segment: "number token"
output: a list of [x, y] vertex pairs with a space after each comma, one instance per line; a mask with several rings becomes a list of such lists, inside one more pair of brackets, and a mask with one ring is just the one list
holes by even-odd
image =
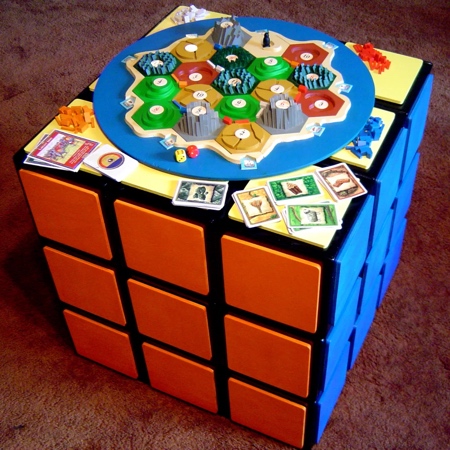
[[149, 110], [150, 113], [154, 115], [159, 115], [163, 113], [164, 111], [164, 107], [160, 105], [153, 105]]
[[285, 90], [284, 86], [283, 86], [279, 84], [274, 84], [276, 85], [272, 85], [270, 89], [271, 91], [272, 92], [278, 94], [283, 93]]
[[205, 107], [203, 106], [198, 106], [192, 109], [192, 114], [196, 116], [198, 116], [206, 114], [207, 111]]
[[327, 109], [329, 105], [327, 101], [323, 100], [317, 100], [314, 104], [315, 107], [322, 110]]
[[246, 105], [246, 101], [243, 99], [234, 99], [232, 102], [232, 106], [234, 106], [236, 108], [244, 108]]
[[192, 53], [196, 52], [198, 48], [197, 45], [193, 44], [189, 44], [185, 46], [185, 50], [188, 52]]
[[242, 81], [238, 78], [231, 78], [228, 80], [228, 84], [233, 86], [237, 86], [236, 85], [241, 83]]
[[206, 98], [207, 97], [207, 93], [204, 91], [199, 91], [201, 90], [194, 92], [193, 97], [198, 100], [201, 100]]
[[163, 86], [167, 85], [168, 82], [167, 79], [163, 78], [156, 78], [155, 80], [154, 78], [153, 84], [157, 86]]
[[265, 64], [269, 66], [274, 66], [278, 64], [278, 63], [277, 59], [273, 58], [266, 58], [264, 61]]
[[300, 57], [302, 60], [309, 61], [313, 59], [313, 55], [312, 54], [308, 52], [305, 52], [301, 54]]
[[251, 135], [249, 130], [243, 128], [241, 129], [237, 129], [235, 133], [235, 137], [242, 140], [247, 138]]
[[290, 105], [289, 101], [285, 100], [278, 100], [275, 104], [275, 106], [279, 109], [287, 109], [291, 106]]
[[201, 74], [196, 72], [197, 73], [193, 73], [189, 75], [189, 79], [192, 81], [200, 81], [202, 79], [202, 75]]

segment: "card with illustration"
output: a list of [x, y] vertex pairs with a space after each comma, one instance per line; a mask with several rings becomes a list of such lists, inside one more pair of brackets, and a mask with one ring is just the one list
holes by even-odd
[[243, 217], [245, 223], [247, 227], [255, 227], [282, 220], [281, 216], [271, 195], [269, 189], [265, 186], [263, 186], [247, 190], [237, 191], [233, 194], [233, 198], [237, 205]]
[[296, 231], [299, 229], [308, 228], [330, 228], [341, 229], [341, 223], [337, 213], [335, 204], [331, 203], [314, 203], [316, 204], [294, 205], [287, 205], [286, 208], [285, 215], [288, 227]]
[[74, 171], [78, 170], [85, 156], [92, 152], [101, 143], [65, 132], [57, 130], [54, 130], [47, 136], [39, 142], [39, 143], [29, 154], [31, 158], [44, 161], [56, 168], [63, 168]]
[[222, 209], [225, 203], [228, 186], [228, 182], [217, 182], [185, 179], [181, 179], [178, 183], [176, 191], [172, 201], [173, 204], [179, 206], [196, 207], [204, 209], [213, 209], [217, 210]]
[[340, 163], [335, 165], [319, 169], [315, 172], [331, 196], [337, 201], [349, 199], [363, 195], [367, 193], [367, 191], [359, 181], [349, 167], [344, 163]]
[[274, 180], [267, 182], [274, 199], [277, 204], [283, 204], [295, 202], [302, 200], [308, 201], [312, 198], [322, 194], [321, 188], [314, 174], [306, 174], [298, 177]]

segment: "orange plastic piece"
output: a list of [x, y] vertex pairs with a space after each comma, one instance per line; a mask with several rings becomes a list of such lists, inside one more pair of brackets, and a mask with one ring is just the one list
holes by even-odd
[[311, 345], [307, 343], [229, 315], [225, 315], [225, 327], [228, 365], [230, 369], [276, 387], [306, 398], [309, 393], [310, 370], [311, 360]]
[[209, 285], [206, 258], [205, 239], [203, 227], [183, 220], [142, 207], [137, 206], [121, 200], [116, 200], [115, 206], [125, 257], [129, 267], [149, 275], [205, 295], [209, 292]]
[[222, 252], [225, 288], [225, 299], [228, 304], [239, 308], [309, 332], [314, 333], [317, 329], [320, 294], [321, 266], [317, 263], [236, 238], [225, 234], [222, 239]]
[[230, 125], [234, 122], [233, 121], [230, 117], [226, 116], [224, 116], [223, 119], [222, 119], [225, 124]]
[[228, 384], [229, 391], [231, 420], [235, 422], [289, 444], [297, 448], [302, 448], [304, 443], [306, 416], [306, 407], [242, 382], [231, 377]]
[[298, 92], [294, 98], [294, 102], [296, 103], [300, 103], [303, 96], [304, 95], [300, 92]]
[[236, 118], [235, 123], [250, 123], [250, 120], [248, 119], [237, 119]]
[[59, 108], [59, 115], [56, 116], [55, 119], [59, 126], [63, 129], [69, 131], [73, 133], [81, 133], [87, 130], [89, 127], [94, 128], [95, 126], [94, 113], [93, 109], [88, 106], [64, 106]]
[[39, 234], [44, 237], [109, 260], [112, 256], [98, 193], [93, 190], [87, 189], [46, 176], [23, 169], [19, 173], [36, 226]]
[[187, 300], [134, 280], [129, 280], [128, 285], [139, 331], [143, 334], [203, 358], [210, 360], [212, 356], [208, 324], [205, 306]]
[[127, 334], [91, 320], [85, 317], [65, 309], [63, 313], [67, 324], [76, 350], [78, 354], [135, 379], [139, 376], [138, 375], [129, 338]]
[[181, 80], [178, 82], [178, 86], [182, 89], [186, 87], [187, 85], [188, 87], [188, 84], [186, 80]]
[[121, 325], [125, 325], [126, 323], [115, 275], [113, 270], [105, 268], [48, 247], [44, 247], [44, 251], [60, 300], [66, 303]]
[[362, 60], [369, 63], [370, 70], [376, 70], [380, 75], [385, 69], [389, 69], [391, 62], [379, 51], [374, 48], [372, 43], [369, 42], [363, 45], [359, 44], [353, 44], [354, 49]]
[[213, 368], [212, 369], [154, 346], [146, 343], [143, 343], [143, 350], [151, 385], [154, 388], [167, 393], [216, 414], [218, 410]]

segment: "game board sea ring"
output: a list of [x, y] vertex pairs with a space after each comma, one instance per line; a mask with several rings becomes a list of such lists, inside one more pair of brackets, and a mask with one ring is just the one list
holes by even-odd
[[[330, 64], [332, 69], [341, 74], [344, 82], [353, 86], [351, 91], [345, 94], [351, 105], [344, 120], [340, 122], [325, 123], [322, 135], [300, 140], [286, 135], [286, 139], [279, 140], [267, 156], [261, 159], [254, 170], [241, 170], [241, 165], [229, 161], [195, 139], [186, 145], [195, 144], [200, 150], [200, 155], [181, 164], [176, 162], [171, 151], [165, 151], [159, 141], [173, 130], [160, 128], [158, 137], [143, 137], [136, 134], [125, 120], [126, 111], [122, 104], [125, 93], [135, 80], [122, 61], [128, 56], [139, 53], [162, 50], [182, 40], [182, 49], [190, 56], [194, 54], [185, 51], [185, 46], [192, 44], [204, 48], [203, 43], [199, 39], [187, 40], [186, 34], [202, 36], [211, 30], [219, 19], [200, 21], [176, 26], [150, 35], [133, 43], [110, 61], [99, 78], [94, 93], [94, 109], [99, 126], [110, 141], [119, 149], [144, 164], [159, 170], [184, 177], [217, 180], [244, 180], [269, 177], [284, 174], [322, 161], [346, 146], [363, 128], [373, 109], [374, 103], [374, 86], [371, 74], [359, 57], [337, 40], [321, 32], [297, 24], [271, 19], [238, 17], [241, 27], [257, 36], [256, 30], [269, 30], [275, 38], [277, 33], [284, 38], [298, 42], [319, 42], [336, 47]], [[317, 93], [304, 100], [308, 110], [315, 114], [325, 116], [336, 101], [335, 95], [324, 98], [322, 94]], [[142, 111], [151, 128], [158, 125], [157, 117], [166, 116], [166, 111], [158, 116], [147, 117], [149, 108], [157, 103], [165, 108], [172, 107], [173, 103], [169, 100], [148, 103]], [[196, 91], [188, 92], [185, 87], [177, 96], [183, 105], [185, 95], [192, 95]], [[308, 47], [306, 52], [302, 46], [304, 52], [313, 54], [314, 46]], [[211, 89], [210, 85], [201, 85], [199, 90]], [[269, 81], [269, 86], [283, 84]], [[277, 57], [269, 52], [265, 58]], [[219, 93], [215, 102], [221, 101]], [[208, 99], [213, 92], [208, 90]], [[210, 45], [207, 52], [210, 59]], [[252, 143], [254, 138], [249, 138], [248, 142]], [[328, 104], [319, 102], [324, 99]], [[178, 120], [175, 115], [172, 120]]]

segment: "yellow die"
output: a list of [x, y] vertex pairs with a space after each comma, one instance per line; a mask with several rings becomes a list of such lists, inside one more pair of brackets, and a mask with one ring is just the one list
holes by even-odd
[[177, 162], [182, 163], [180, 162], [185, 162], [187, 158], [186, 157], [186, 153], [184, 149], [177, 149], [174, 153], [175, 158]]

